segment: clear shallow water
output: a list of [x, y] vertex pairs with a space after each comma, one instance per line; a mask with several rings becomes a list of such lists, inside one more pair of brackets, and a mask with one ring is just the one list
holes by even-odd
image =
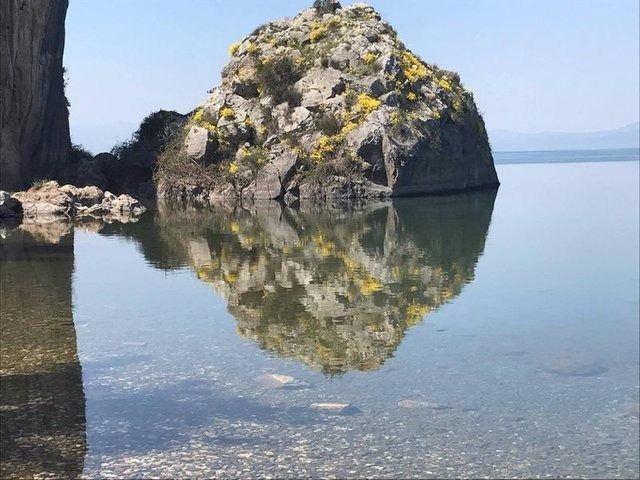
[[[637, 162], [499, 166], [500, 191], [359, 206], [292, 210], [265, 203], [243, 211], [227, 207], [204, 211], [165, 208], [132, 225], [85, 225], [81, 228], [25, 226], [2, 239], [2, 377], [3, 473], [44, 471], [98, 477], [262, 476], [417, 477], [638, 477], [638, 291], [639, 287], [638, 166]], [[305, 383], [291, 389], [267, 389], [255, 378], [268, 373], [288, 375]], [[315, 402], [351, 403], [359, 412], [332, 416], [309, 408]]]

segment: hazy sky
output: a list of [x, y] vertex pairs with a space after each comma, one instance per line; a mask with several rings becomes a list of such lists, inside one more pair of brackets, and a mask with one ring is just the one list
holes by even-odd
[[[637, 0], [459, 0], [455, 1], [399, 0], [370, 0], [371, 4], [393, 25], [406, 45], [429, 62], [459, 72], [464, 84], [471, 89], [490, 129], [506, 129], [526, 132], [545, 131], [585, 131], [615, 128], [639, 120], [639, 9]], [[220, 82], [220, 69], [228, 59], [228, 46], [251, 32], [256, 26], [272, 19], [293, 15], [313, 2], [309, 0], [71, 0], [68, 12], [65, 63], [69, 73], [68, 94], [71, 104], [71, 131], [87, 124], [137, 123], [150, 112], [163, 108], [187, 112], [207, 97], [206, 91]]]

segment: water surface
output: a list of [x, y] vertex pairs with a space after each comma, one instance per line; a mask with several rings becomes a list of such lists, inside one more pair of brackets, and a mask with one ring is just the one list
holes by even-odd
[[[201, 209], [165, 206], [130, 225], [22, 226], [2, 239], [2, 475], [42, 472], [90, 477], [270, 476], [407, 477], [638, 477], [638, 288], [638, 166], [637, 162], [499, 166], [500, 191], [389, 202], [286, 208], [274, 203]], [[271, 373], [296, 378], [292, 388], [268, 389], [259, 377]], [[310, 407], [317, 402], [350, 403], [353, 407], [346, 415], [331, 415]]]

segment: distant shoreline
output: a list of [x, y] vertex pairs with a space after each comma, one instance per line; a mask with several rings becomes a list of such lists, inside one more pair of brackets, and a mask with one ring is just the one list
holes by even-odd
[[527, 151], [499, 151], [493, 152], [494, 161], [496, 165], [514, 164], [549, 163], [593, 163], [602, 162], [606, 163], [615, 162], [636, 162], [640, 161], [640, 148], [622, 148], [618, 149], [569, 150]]

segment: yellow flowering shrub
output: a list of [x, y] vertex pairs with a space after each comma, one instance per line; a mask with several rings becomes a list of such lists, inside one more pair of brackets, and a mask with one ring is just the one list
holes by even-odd
[[204, 121], [204, 119], [199, 125], [204, 128], [206, 128], [209, 132], [214, 133], [218, 132], [217, 131], [217, 126], [212, 123], [208, 121]]
[[242, 146], [238, 151], [238, 159], [244, 164], [252, 164], [255, 166], [260, 166], [266, 163], [268, 159], [267, 156], [267, 151], [263, 147], [255, 146]]
[[229, 174], [233, 175], [233, 174], [237, 173], [238, 169], [238, 166], [236, 162], [231, 162], [229, 165], [228, 170]]
[[416, 100], [417, 99], [417, 95], [413, 92], [409, 92], [407, 95], [407, 100], [411, 101], [412, 102]]
[[313, 22], [311, 29], [309, 36], [310, 43], [315, 43], [325, 37], [329, 30], [340, 26], [340, 20], [336, 17], [331, 17], [328, 21], [324, 22]]
[[236, 77], [242, 80], [247, 80], [252, 78], [253, 74], [254, 73], [252, 68], [246, 67], [241, 67], [236, 73]]
[[438, 83], [439, 87], [447, 91], [451, 92], [453, 88], [451, 82], [448, 78], [444, 77], [443, 77], [438, 80]]
[[202, 108], [199, 108], [194, 114], [192, 118], [193, 122], [199, 126], [205, 128], [210, 132], [215, 133], [216, 131], [216, 126], [204, 118], [204, 112]]
[[345, 135], [356, 128], [357, 128], [358, 124], [354, 122], [350, 121], [352, 122], [347, 122], [342, 128], [340, 132], [341, 135]]
[[198, 123], [203, 120], [204, 111], [200, 108], [196, 110], [192, 118], [192, 120], [196, 123]]
[[236, 42], [232, 44], [231, 44], [228, 50], [230, 55], [234, 57], [237, 53], [240, 47], [240, 42]]
[[322, 135], [319, 140], [311, 154], [311, 158], [317, 162], [321, 162], [336, 152], [337, 148], [344, 138], [339, 135], [330, 136], [326, 135]]
[[374, 63], [377, 59], [378, 57], [375, 53], [371, 52], [368, 52], [363, 56], [363, 60], [365, 64], [370, 65]]
[[253, 42], [249, 42], [247, 46], [247, 47], [246, 51], [251, 55], [255, 54], [259, 51], [259, 47]]
[[321, 23], [313, 23], [311, 29], [309, 36], [310, 43], [315, 43], [322, 39], [326, 34], [328, 30], [327, 26]]
[[410, 82], [414, 83], [419, 80], [426, 78], [429, 72], [426, 66], [417, 56], [412, 53], [407, 51], [402, 54], [401, 62], [404, 74]]
[[403, 117], [402, 113], [398, 110], [395, 110], [391, 113], [390, 120], [391, 125], [395, 126], [399, 126], [402, 122], [403, 121]]
[[235, 111], [230, 107], [223, 107], [220, 111], [220, 116], [223, 118], [227, 119], [231, 119], [235, 118]]
[[381, 101], [365, 93], [358, 94], [357, 105], [358, 110], [364, 113], [365, 115], [377, 109], [382, 103]]
[[454, 98], [452, 102], [452, 106], [455, 112], [456, 111], [460, 111], [462, 108], [462, 101], [458, 98]]

